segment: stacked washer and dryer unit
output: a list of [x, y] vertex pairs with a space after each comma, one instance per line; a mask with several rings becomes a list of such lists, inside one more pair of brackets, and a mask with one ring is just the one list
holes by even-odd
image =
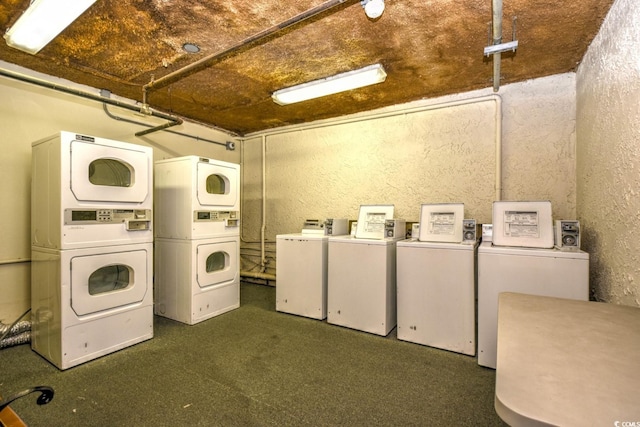
[[185, 156], [155, 162], [155, 199], [156, 205], [155, 228], [155, 314], [192, 325], [239, 307], [240, 303], [240, 285], [239, 258], [240, 238], [239, 233], [240, 211], [240, 165], [196, 156]]
[[32, 144], [32, 207], [31, 230], [32, 265], [32, 349], [63, 370], [130, 346], [153, 337], [153, 275], [152, 268], [153, 246], [152, 209], [153, 201], [152, 148], [63, 131]]

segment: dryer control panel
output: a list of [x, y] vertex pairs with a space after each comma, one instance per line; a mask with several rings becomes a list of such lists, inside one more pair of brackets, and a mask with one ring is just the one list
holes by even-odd
[[234, 227], [239, 225], [239, 211], [227, 211], [205, 210], [196, 210], [193, 217], [194, 222], [224, 222], [226, 227]]
[[124, 223], [127, 230], [149, 230], [151, 227], [152, 211], [143, 209], [65, 209], [64, 214], [64, 225], [82, 225], [105, 224]]

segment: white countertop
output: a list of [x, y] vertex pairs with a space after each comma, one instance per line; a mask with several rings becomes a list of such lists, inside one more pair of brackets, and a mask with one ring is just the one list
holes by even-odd
[[498, 415], [511, 426], [536, 426], [547, 425], [570, 426], [640, 426], [640, 308], [610, 304], [502, 292], [499, 297], [495, 405]]

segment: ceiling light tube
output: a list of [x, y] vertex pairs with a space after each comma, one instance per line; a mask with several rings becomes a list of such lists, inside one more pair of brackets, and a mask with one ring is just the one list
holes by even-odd
[[97, 0], [75, 0], [69, 1], [49, 0], [34, 0], [27, 9], [11, 28], [4, 35], [7, 45], [31, 54], [35, 54], [39, 51], [90, 7]]
[[386, 72], [381, 64], [375, 64], [360, 69], [347, 72], [322, 79], [275, 91], [272, 95], [274, 102], [281, 105], [285, 105], [320, 97], [358, 88], [383, 82], [386, 78]]

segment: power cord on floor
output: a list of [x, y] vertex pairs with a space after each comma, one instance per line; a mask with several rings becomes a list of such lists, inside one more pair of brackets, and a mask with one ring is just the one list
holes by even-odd
[[54, 395], [54, 391], [51, 387], [45, 386], [38, 386], [31, 388], [27, 389], [20, 392], [7, 398], [6, 400], [0, 401], [0, 412], [6, 407], [14, 401], [18, 399], [28, 395], [34, 392], [39, 392], [41, 393], [36, 402], [40, 405], [48, 404], [52, 400]]

